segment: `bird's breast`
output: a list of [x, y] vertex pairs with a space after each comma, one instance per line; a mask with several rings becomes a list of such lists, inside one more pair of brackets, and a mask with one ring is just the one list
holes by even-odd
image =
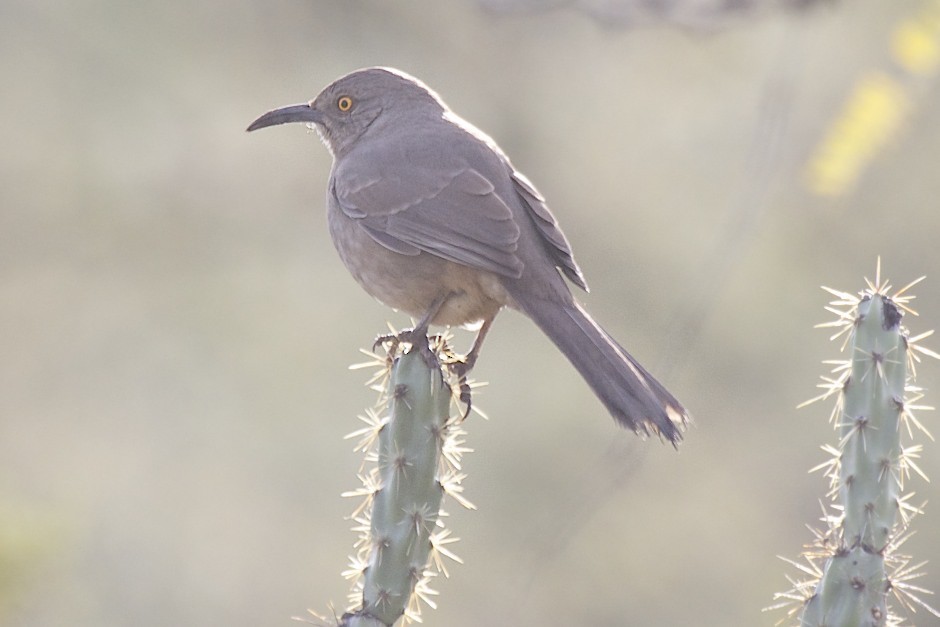
[[437, 325], [454, 326], [470, 325], [493, 317], [503, 305], [511, 305], [511, 299], [500, 278], [493, 273], [453, 262], [425, 251], [412, 255], [396, 252], [379, 243], [354, 219], [349, 217], [331, 201], [328, 213], [328, 223], [331, 236], [340, 257], [349, 271], [366, 292], [393, 309], [400, 310], [416, 318], [422, 318], [441, 295], [450, 295], [432, 322]]

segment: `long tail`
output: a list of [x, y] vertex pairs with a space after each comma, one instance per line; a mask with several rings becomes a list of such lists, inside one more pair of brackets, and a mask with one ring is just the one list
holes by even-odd
[[642, 434], [657, 433], [675, 445], [681, 440], [683, 428], [688, 420], [688, 413], [677, 399], [591, 318], [587, 312], [575, 303], [569, 304], [540, 300], [533, 302], [520, 302], [521, 309], [535, 322], [572, 363], [615, 419], [625, 427]]

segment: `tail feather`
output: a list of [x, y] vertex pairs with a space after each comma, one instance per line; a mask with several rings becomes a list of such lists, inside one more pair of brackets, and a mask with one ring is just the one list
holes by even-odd
[[533, 303], [520, 303], [522, 309], [542, 330], [572, 363], [615, 419], [625, 427], [642, 434], [656, 433], [676, 445], [681, 439], [683, 428], [688, 420], [688, 413], [678, 400], [606, 332], [579, 305], [544, 301]]

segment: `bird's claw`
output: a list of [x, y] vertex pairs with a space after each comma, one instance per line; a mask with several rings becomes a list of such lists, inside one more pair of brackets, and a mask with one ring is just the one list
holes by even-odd
[[457, 377], [457, 383], [459, 391], [459, 402], [465, 405], [466, 408], [460, 420], [465, 420], [470, 414], [472, 407], [472, 394], [467, 375], [474, 365], [475, 360], [475, 356], [469, 355], [467, 357], [461, 358], [457, 358], [447, 364], [452, 373]]
[[378, 335], [373, 344], [373, 352], [381, 345], [385, 345], [390, 360], [397, 352], [401, 343], [409, 344], [420, 352], [426, 363], [431, 367], [438, 367], [439, 363], [437, 358], [431, 347], [431, 342], [439, 336], [428, 336], [426, 330], [414, 329], [403, 329], [397, 333]]
[[[456, 356], [440, 335], [429, 335], [419, 329], [405, 329], [396, 333], [384, 334], [376, 337], [372, 347], [374, 353], [380, 346], [384, 346], [390, 361], [395, 357], [401, 344], [408, 344], [420, 351], [428, 366], [434, 368], [440, 367], [442, 361], [456, 378], [459, 392], [459, 402], [465, 405], [466, 408], [460, 420], [466, 419], [472, 409], [472, 394], [467, 375], [472, 369], [476, 361], [476, 355], [472, 353], [464, 357]], [[439, 351], [443, 358], [439, 360], [437, 355]]]

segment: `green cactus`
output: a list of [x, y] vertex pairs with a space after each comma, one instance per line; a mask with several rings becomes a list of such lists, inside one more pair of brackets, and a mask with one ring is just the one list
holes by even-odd
[[838, 492], [843, 511], [837, 548], [828, 563], [814, 595], [807, 601], [801, 624], [808, 627], [832, 625], [885, 625], [888, 616], [886, 596], [890, 588], [883, 555], [892, 538], [899, 511], [901, 456], [899, 419], [903, 410], [908, 358], [905, 335], [900, 327], [901, 311], [893, 301], [882, 294], [865, 294], [856, 307], [853, 336], [850, 341], [851, 371], [842, 388], [843, 401], [838, 424], [841, 451], [838, 466]]
[[896, 552], [906, 537], [911, 517], [921, 510], [908, 504], [909, 496], [903, 496], [904, 483], [912, 471], [924, 476], [914, 461], [921, 447], [902, 448], [901, 437], [904, 430], [913, 436], [914, 427], [924, 429], [913, 415], [920, 392], [911, 385], [918, 354], [938, 356], [915, 343], [924, 336], [910, 338], [900, 323], [911, 297], [904, 294], [916, 281], [889, 297], [887, 283], [880, 283], [880, 263], [876, 279], [859, 297], [825, 288], [837, 297], [830, 308], [840, 319], [824, 325], [841, 329], [832, 338], [846, 337], [842, 349], [848, 348], [850, 360], [835, 362], [836, 378], [824, 378], [826, 392], [814, 400], [838, 396], [831, 416], [839, 435], [838, 445], [824, 447], [833, 457], [813, 470], [825, 469], [832, 485], [829, 494], [836, 502], [833, 513], [824, 513], [825, 530], [815, 531], [816, 539], [803, 555], [805, 563], [791, 562], [809, 576], [775, 598], [785, 600], [773, 608], [789, 606], [792, 617], [802, 610], [800, 624], [804, 627], [874, 627], [899, 624], [900, 619], [889, 605], [889, 594], [911, 612], [918, 606], [937, 616], [937, 612], [916, 595], [929, 592], [909, 583], [920, 574], [907, 557]]
[[[356, 554], [346, 575], [354, 581], [350, 608], [340, 624], [351, 627], [390, 627], [403, 617], [407, 623], [419, 615], [418, 599], [434, 607], [428, 596], [435, 594], [428, 586], [429, 579], [441, 572], [448, 575], [441, 556], [460, 560], [445, 547], [452, 541], [440, 520], [442, 499], [447, 492], [464, 506], [473, 507], [461, 495], [460, 456], [469, 450], [463, 447], [462, 415], [452, 419], [449, 412], [453, 395], [447, 380], [451, 378], [439, 364], [439, 358], [451, 358], [443, 339], [435, 338], [432, 354], [392, 340], [389, 344], [390, 370], [385, 359], [378, 378], [388, 378], [382, 389], [378, 410], [365, 417], [368, 427], [350, 435], [362, 437], [356, 449], [365, 451], [368, 470], [361, 473], [363, 488], [345, 496], [362, 496], [366, 499], [353, 515], [359, 535]], [[383, 409], [389, 411], [386, 418], [379, 417]], [[399, 350], [401, 346], [409, 346], [409, 350]]]

